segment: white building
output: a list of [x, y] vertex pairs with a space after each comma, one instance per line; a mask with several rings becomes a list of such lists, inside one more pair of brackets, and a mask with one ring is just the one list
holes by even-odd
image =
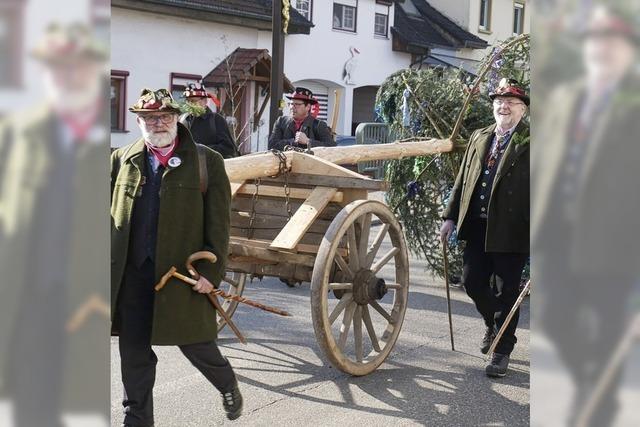
[[[303, 86], [312, 90], [322, 105], [320, 115], [339, 134], [352, 134], [357, 123], [373, 121], [375, 95], [381, 83], [393, 72], [423, 63], [433, 49], [443, 48], [455, 53], [459, 50], [485, 49], [486, 43], [431, 8], [425, 0], [293, 0], [292, 4], [299, 12], [292, 11], [289, 33], [285, 38], [284, 74], [294, 86]], [[125, 110], [137, 97], [143, 87], [169, 87], [177, 93], [186, 82], [206, 77], [213, 71], [218, 71], [225, 58], [238, 48], [271, 51], [271, 5], [248, 0], [203, 1], [171, 0], [113, 0], [111, 25], [112, 99], [112, 145], [120, 146], [131, 141], [139, 135], [133, 116]], [[269, 132], [268, 107], [259, 121], [254, 119], [264, 103], [266, 96], [264, 76], [245, 76], [251, 83], [241, 97], [242, 110], [235, 118], [242, 124], [248, 124], [251, 151], [266, 150]], [[399, 15], [398, 7], [411, 11], [400, 13], [401, 18], [411, 21], [418, 29], [399, 28], [395, 21]]]

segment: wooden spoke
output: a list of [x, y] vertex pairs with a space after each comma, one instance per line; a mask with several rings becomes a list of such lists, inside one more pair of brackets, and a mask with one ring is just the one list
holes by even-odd
[[368, 303], [390, 323], [393, 324], [394, 322], [393, 318], [385, 311], [383, 307], [381, 307], [377, 301], [370, 301], [372, 302]]
[[329, 317], [329, 323], [332, 325], [341, 313], [353, 299], [353, 296], [350, 292], [349, 294], [343, 295], [343, 296], [340, 301], [334, 308]]
[[354, 315], [357, 305], [355, 302], [351, 302], [347, 308], [343, 317], [343, 321], [340, 330], [340, 335], [338, 343], [338, 346], [341, 351], [345, 351], [344, 350], [348, 336], [349, 331]]
[[370, 233], [372, 214], [367, 212], [361, 219], [360, 223], [361, 227], [360, 240], [358, 249], [359, 259], [359, 266], [365, 266], [366, 260], [367, 255], [368, 243]]
[[353, 321], [354, 329], [354, 339], [355, 345], [356, 359], [359, 363], [363, 361], [363, 352], [362, 325], [362, 306], [357, 305], [355, 312]]
[[355, 275], [344, 259], [341, 255], [337, 253], [334, 258], [334, 259], [340, 270], [346, 274], [349, 279], [353, 279]]
[[371, 267], [371, 271], [375, 274], [385, 265], [386, 265], [388, 261], [392, 258], [398, 253], [400, 249], [396, 247], [394, 247], [389, 251], [379, 260]]
[[330, 283], [329, 285], [329, 289], [332, 290], [345, 290], [352, 291], [353, 289], [353, 283]]
[[373, 243], [369, 249], [366, 258], [365, 264], [362, 268], [369, 268], [373, 262], [378, 251], [384, 239], [389, 228], [389, 224], [384, 224], [376, 236]]
[[402, 285], [400, 284], [394, 283], [392, 284], [386, 284], [386, 287], [389, 289], [398, 289], [396, 290], [402, 289]]
[[373, 349], [380, 354], [381, 351], [377, 336], [373, 325], [367, 305], [362, 306], [362, 318], [366, 328], [372, 344]]
[[349, 266], [356, 271], [360, 269], [359, 262], [358, 251], [355, 230], [355, 226], [353, 223], [348, 229], [347, 233], [348, 237]]

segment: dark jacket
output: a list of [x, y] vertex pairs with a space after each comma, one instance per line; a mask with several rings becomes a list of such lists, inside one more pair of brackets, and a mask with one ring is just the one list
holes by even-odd
[[298, 144], [294, 141], [296, 133], [294, 118], [282, 116], [275, 121], [272, 133], [269, 139], [268, 146], [269, 149], [283, 150], [287, 146], [292, 146], [298, 148], [310, 148], [324, 146], [335, 146], [336, 144], [333, 138], [331, 131], [325, 122], [309, 116], [304, 120], [300, 130], [306, 134], [311, 140], [308, 146]]
[[212, 112], [207, 106], [205, 114], [197, 117], [190, 115], [181, 118], [181, 123], [190, 129], [194, 142], [210, 147], [224, 157], [222, 158], [230, 158], [237, 157], [239, 154], [237, 147], [231, 134], [225, 119], [222, 115]]
[[[194, 267], [215, 285], [219, 284], [224, 275], [229, 238], [230, 216], [230, 186], [222, 157], [212, 150], [205, 149], [209, 185], [206, 194], [201, 193], [197, 148], [186, 128], [178, 123], [179, 144], [174, 155], [183, 161], [178, 167], [170, 167], [164, 172], [161, 184], [156, 253], [155, 257], [156, 283], [174, 265], [181, 274], [189, 275], [185, 267], [187, 257], [197, 251], [206, 250], [214, 253], [219, 260], [214, 264], [202, 261]], [[133, 208], [141, 191], [141, 173], [146, 163], [146, 149], [143, 139], [114, 151], [111, 157], [111, 295], [113, 317], [128, 255], [131, 220]], [[155, 297], [151, 342], [157, 345], [179, 345], [210, 341], [216, 337], [216, 314], [205, 296], [195, 292], [177, 279], [171, 279]]]
[[[502, 252], [529, 253], [529, 225], [530, 221], [529, 188], [529, 130], [526, 124], [521, 121], [516, 128], [505, 152], [498, 165], [489, 200], [485, 248], [486, 252]], [[470, 209], [473, 193], [483, 169], [483, 164], [491, 145], [496, 126], [495, 124], [486, 128], [477, 130], [472, 134], [446, 208], [443, 217], [457, 221], [458, 235], [459, 240], [465, 240], [469, 237]]]

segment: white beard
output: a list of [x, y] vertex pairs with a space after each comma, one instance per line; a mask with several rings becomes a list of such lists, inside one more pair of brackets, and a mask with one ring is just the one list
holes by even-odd
[[141, 129], [142, 133], [143, 139], [150, 144], [156, 147], [164, 147], [168, 146], [173, 142], [177, 135], [177, 126], [175, 126], [167, 132], [157, 134], [153, 132], [149, 131], [145, 129]]
[[69, 114], [80, 114], [84, 112], [88, 109], [94, 106], [101, 97], [101, 78], [91, 79], [85, 88], [80, 89], [76, 88], [72, 89], [61, 87], [55, 83], [50, 73], [45, 73], [44, 83], [46, 95], [50, 102], [60, 111]]

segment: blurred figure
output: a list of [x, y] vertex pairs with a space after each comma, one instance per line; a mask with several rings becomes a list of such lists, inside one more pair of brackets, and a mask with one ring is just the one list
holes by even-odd
[[62, 25], [52, 24], [32, 54], [41, 64], [45, 87], [44, 102], [23, 115], [8, 118], [0, 126], [0, 150], [3, 166], [0, 170], [0, 259], [2, 306], [0, 322], [3, 356], [0, 373], [3, 393], [13, 404], [13, 421], [16, 426], [63, 426], [63, 413], [98, 413], [108, 420], [109, 380], [108, 301], [108, 264], [103, 261], [109, 255], [105, 229], [108, 209], [107, 157], [109, 152], [107, 127], [108, 117], [105, 68], [108, 57], [107, 51], [95, 42], [86, 26], [79, 24]]
[[[624, 332], [627, 317], [626, 302], [638, 278], [637, 266], [640, 261], [637, 238], [640, 220], [637, 214], [640, 203], [637, 173], [640, 150], [637, 137], [640, 133], [640, 77], [637, 72], [637, 51], [640, 35], [631, 15], [611, 6], [599, 5], [590, 11], [582, 48], [584, 76], [556, 90], [547, 104], [544, 123], [534, 136], [532, 198], [532, 267], [534, 315], [552, 342], [570, 374], [575, 386], [575, 395], [568, 421], [571, 426], [577, 421], [607, 362]], [[618, 407], [617, 396], [620, 374], [619, 368], [586, 425], [609, 426], [615, 419]]]
[[[467, 293], [472, 299], [485, 324], [485, 332], [480, 345], [480, 351], [485, 354], [489, 351], [497, 332], [503, 325], [509, 312], [518, 298], [520, 283], [529, 252], [529, 125], [523, 118], [529, 105], [529, 98], [524, 89], [516, 80], [503, 78], [493, 93], [489, 95], [492, 100], [495, 124], [475, 131], [471, 136], [446, 208], [443, 215], [440, 237], [443, 242], [449, 239], [457, 224], [459, 239], [466, 242], [463, 254], [463, 282]], [[515, 334], [519, 318], [518, 308], [495, 348], [491, 361], [485, 370], [487, 377], [504, 377], [507, 372], [511, 354], [517, 341]], [[491, 277], [495, 275], [496, 288], [491, 286]]]
[[199, 115], [187, 113], [180, 116], [180, 122], [190, 130], [195, 142], [208, 146], [225, 158], [230, 158], [237, 157], [239, 153], [226, 121], [222, 115], [212, 111], [207, 105], [208, 99], [213, 99], [213, 96], [209, 94], [202, 83], [190, 83], [186, 88], [183, 95], [187, 102], [194, 104], [204, 110], [203, 114]]

